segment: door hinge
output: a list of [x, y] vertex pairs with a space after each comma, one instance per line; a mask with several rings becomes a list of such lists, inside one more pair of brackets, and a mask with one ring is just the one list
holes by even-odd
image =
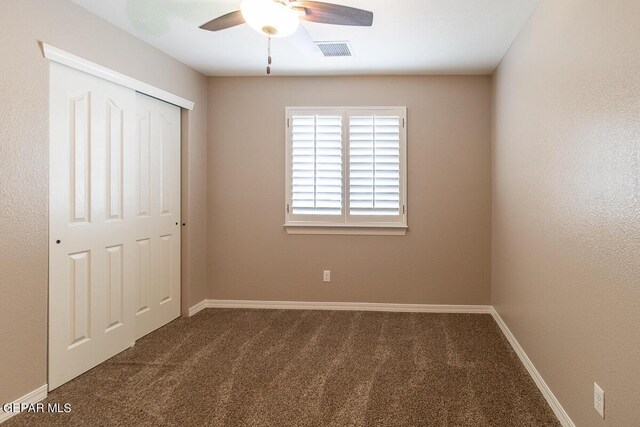
[[290, 120], [291, 119], [287, 118], [287, 128], [291, 127], [290, 126]]
[[288, 203], [286, 206], [286, 212], [287, 214], [290, 213], [290, 206]]
[[405, 118], [403, 118], [402, 121], [402, 126], [404, 129], [405, 125]]
[[406, 208], [405, 205], [403, 205], [402, 210], [403, 216], [406, 212]]

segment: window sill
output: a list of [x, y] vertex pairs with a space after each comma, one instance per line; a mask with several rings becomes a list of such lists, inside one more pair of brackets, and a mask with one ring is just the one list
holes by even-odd
[[338, 224], [324, 225], [290, 224], [285, 224], [284, 227], [288, 235], [373, 235], [396, 236], [402, 236], [406, 234], [408, 226], [390, 225], [363, 226], [353, 225], [342, 225]]

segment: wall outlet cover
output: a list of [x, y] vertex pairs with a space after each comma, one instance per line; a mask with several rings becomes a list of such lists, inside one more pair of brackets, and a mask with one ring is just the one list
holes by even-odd
[[594, 407], [603, 419], [604, 418], [605, 402], [605, 395], [603, 390], [599, 387], [597, 383], [594, 383]]

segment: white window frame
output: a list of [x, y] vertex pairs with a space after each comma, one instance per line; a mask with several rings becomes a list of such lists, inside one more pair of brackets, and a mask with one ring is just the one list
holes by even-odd
[[[285, 222], [284, 226], [288, 234], [348, 234], [371, 235], [404, 235], [408, 229], [407, 214], [408, 210], [407, 195], [407, 122], [406, 107], [371, 107], [360, 106], [356, 107], [285, 107], [285, 116], [286, 141], [285, 148]], [[399, 144], [400, 154], [400, 178], [399, 182], [400, 202], [400, 212], [398, 216], [372, 216], [350, 215], [349, 174], [349, 118], [353, 115], [365, 115], [373, 113], [383, 115], [398, 115], [401, 121], [400, 126]], [[292, 213], [292, 117], [298, 115], [338, 115], [342, 116], [342, 215], [297, 215]]]

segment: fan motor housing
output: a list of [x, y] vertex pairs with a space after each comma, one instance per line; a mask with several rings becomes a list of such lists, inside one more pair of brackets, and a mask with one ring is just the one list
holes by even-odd
[[275, 27], [267, 25], [262, 27], [262, 30], [266, 35], [273, 36], [277, 35], [278, 31]]

